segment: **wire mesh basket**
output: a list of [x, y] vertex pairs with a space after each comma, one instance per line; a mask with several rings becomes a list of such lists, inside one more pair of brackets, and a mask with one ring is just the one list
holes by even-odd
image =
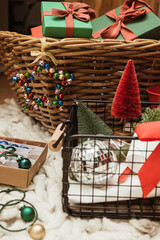
[[[135, 135], [125, 136], [109, 135], [111, 136], [97, 135], [86, 135], [78, 134], [77, 109], [77, 105], [74, 103], [71, 107], [69, 120], [66, 125], [64, 137], [62, 154], [63, 160], [63, 185], [62, 196], [63, 210], [72, 216], [86, 218], [101, 217], [99, 218], [106, 217], [118, 219], [129, 219], [133, 217], [138, 218], [148, 218], [154, 220], [160, 220], [160, 185], [156, 186], [146, 199], [144, 198], [137, 173], [146, 160], [148, 155], [150, 155], [155, 146], [151, 146], [146, 142], [141, 144], [139, 139]], [[83, 102], [88, 106], [88, 108], [99, 115], [103, 121], [109, 125], [115, 133], [117, 129], [117, 123], [115, 129], [115, 119], [107, 116], [111, 109], [111, 102], [105, 101], [88, 100]], [[141, 119], [127, 119], [126, 130], [128, 132], [133, 132], [133, 124]], [[152, 103], [142, 102], [142, 112]], [[124, 130], [124, 124], [120, 123], [118, 127]]]

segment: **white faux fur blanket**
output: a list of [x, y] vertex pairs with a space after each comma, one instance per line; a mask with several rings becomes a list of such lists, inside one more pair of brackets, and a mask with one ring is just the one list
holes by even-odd
[[[145, 219], [137, 220], [133, 219], [128, 221], [119, 221], [107, 219], [108, 218], [98, 219], [84, 220], [77, 218], [70, 217], [62, 211], [61, 202], [61, 174], [62, 160], [60, 152], [54, 153], [49, 151], [47, 159], [45, 163], [33, 180], [30, 186], [26, 190], [26, 199], [36, 207], [39, 217], [37, 222], [43, 224], [46, 229], [46, 234], [43, 240], [118, 240], [150, 240], [148, 239], [156, 240], [160, 239], [160, 226], [159, 222], [153, 222]], [[42, 141], [48, 142], [51, 136], [40, 124], [35, 123], [33, 119], [22, 113], [13, 99], [6, 99], [5, 104], [0, 105], [0, 136]], [[15, 229], [23, 227], [23, 229], [26, 225], [21, 219], [17, 218], [17, 209], [15, 206], [11, 209], [7, 209], [0, 214], [0, 223], [9, 228]], [[0, 239], [3, 240], [32, 240], [26, 231], [14, 233], [5, 231], [0, 228]], [[0, 194], [0, 203], [6, 202], [9, 198], [9, 196], [5, 194]], [[19, 193], [12, 192], [12, 198], [19, 198]], [[0, 190], [10, 187], [8, 186], [0, 185]]]

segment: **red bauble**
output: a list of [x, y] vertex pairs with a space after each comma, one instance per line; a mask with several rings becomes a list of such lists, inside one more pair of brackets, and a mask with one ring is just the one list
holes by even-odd
[[61, 85], [64, 86], [67, 84], [67, 81], [61, 81]]
[[34, 106], [33, 108], [33, 106], [29, 106], [29, 111], [33, 111]]
[[21, 80], [19, 80], [18, 83], [19, 86], [23, 86], [23, 81]]
[[42, 102], [46, 102], [47, 100], [47, 99], [44, 95], [41, 99]]
[[35, 72], [38, 66], [36, 65], [35, 66], [34, 64], [33, 69]]
[[125, 119], [128, 118], [135, 118], [141, 115], [141, 111], [140, 96], [137, 78], [134, 65], [133, 60], [129, 60], [126, 66], [123, 74], [121, 78], [115, 94], [115, 96], [113, 100], [111, 112], [111, 115], [117, 118]]
[[35, 96], [33, 95], [35, 94], [31, 93], [29, 95], [28, 93], [28, 98], [31, 99]]
[[49, 72], [48, 74], [49, 78], [52, 78], [54, 76]]
[[54, 110], [58, 110], [58, 107], [53, 107]]
[[60, 93], [59, 95], [59, 99], [63, 99], [64, 98], [64, 94]]

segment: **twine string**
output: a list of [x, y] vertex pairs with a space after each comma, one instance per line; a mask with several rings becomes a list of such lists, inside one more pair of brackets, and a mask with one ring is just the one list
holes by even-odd
[[32, 51], [31, 50], [30, 55], [36, 57], [34, 61], [30, 64], [28, 65], [32, 65], [39, 61], [40, 59], [49, 57], [54, 64], [55, 65], [57, 66], [58, 65], [58, 61], [53, 55], [53, 54], [47, 51], [45, 51], [45, 50], [49, 44], [49, 43], [46, 42], [46, 38], [44, 37], [42, 38], [40, 38], [41, 44], [41, 51]]

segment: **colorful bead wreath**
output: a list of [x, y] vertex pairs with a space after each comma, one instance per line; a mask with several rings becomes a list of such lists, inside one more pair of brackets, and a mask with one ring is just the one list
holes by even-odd
[[[71, 84], [73, 79], [74, 79], [74, 75], [69, 73], [64, 74], [62, 70], [56, 72], [54, 68], [51, 68], [49, 64], [43, 62], [45, 61], [41, 60], [37, 63], [38, 64], [33, 66], [33, 70], [32, 73], [27, 72], [24, 74], [19, 74], [19, 73], [12, 77], [12, 79], [17, 85], [21, 87], [21, 91], [25, 92], [24, 93], [25, 102], [24, 109], [32, 111], [33, 110], [37, 110], [45, 105], [52, 107], [56, 110], [63, 110], [63, 100], [64, 96], [63, 92], [66, 86]], [[49, 100], [46, 96], [42, 96], [41, 98], [36, 98], [34, 101], [34, 92], [33, 94], [32, 89], [29, 85], [30, 82], [34, 80], [37, 74], [42, 72], [43, 71], [43, 69], [50, 79], [51, 78], [52, 78], [56, 80], [60, 80], [60, 82], [56, 84], [54, 100], [53, 101]]]

